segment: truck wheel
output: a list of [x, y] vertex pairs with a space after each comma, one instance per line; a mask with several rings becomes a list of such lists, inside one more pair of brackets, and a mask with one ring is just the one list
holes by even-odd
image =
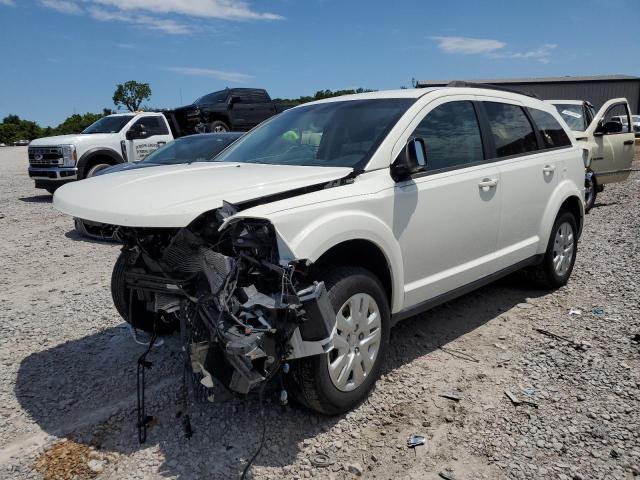
[[146, 309], [143, 301], [139, 300], [135, 294], [133, 296], [133, 304], [131, 308], [133, 319], [129, 318], [129, 311], [130, 289], [126, 289], [125, 278], [125, 272], [127, 268], [128, 260], [128, 254], [125, 252], [121, 252], [114, 266], [111, 281], [111, 288], [112, 298], [117, 311], [124, 320], [138, 329], [151, 333], [154, 331], [154, 323], [156, 323], [157, 334], [170, 334], [178, 328], [177, 320], [168, 322], [161, 319], [159, 315]]
[[592, 171], [588, 171], [585, 177], [585, 213], [589, 211], [594, 206], [597, 195], [598, 190], [598, 186], [597, 181], [595, 175]]
[[552, 228], [544, 258], [540, 264], [528, 270], [530, 280], [538, 286], [547, 289], [556, 289], [564, 286], [567, 282], [572, 272], [576, 257], [577, 251], [577, 234], [578, 230], [575, 217], [569, 212], [565, 210], [560, 210]]
[[292, 393], [299, 402], [311, 409], [323, 414], [334, 415], [346, 412], [365, 399], [379, 376], [389, 341], [390, 319], [390, 311], [386, 295], [378, 279], [366, 269], [357, 267], [336, 267], [320, 277], [325, 283], [330, 300], [336, 313], [336, 334], [334, 338], [334, 349], [326, 354], [301, 359], [293, 363], [290, 378], [293, 379]]
[[229, 132], [230, 130], [229, 126], [225, 123], [221, 121], [214, 121], [210, 123], [209, 124], [209, 132], [214, 133], [222, 133]]
[[110, 167], [111, 165], [107, 163], [98, 163], [88, 168], [85, 178], [90, 178], [94, 176], [98, 172], [103, 169]]
[[47, 187], [46, 190], [49, 194], [53, 195], [57, 189], [59, 187], [55, 186], [51, 186], [53, 187]]

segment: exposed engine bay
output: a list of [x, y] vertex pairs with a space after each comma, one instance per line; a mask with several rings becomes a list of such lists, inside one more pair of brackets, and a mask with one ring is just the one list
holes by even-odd
[[273, 377], [288, 360], [327, 352], [332, 349], [335, 315], [323, 283], [309, 280], [310, 264], [306, 261], [283, 262], [279, 259], [275, 229], [268, 221], [257, 219], [228, 219], [238, 211], [233, 205], [227, 203], [221, 208], [203, 215], [186, 227], [179, 229], [151, 229], [118, 227], [115, 234], [122, 243], [127, 265], [124, 274], [128, 298], [128, 319], [134, 329], [139, 327], [138, 320], [153, 318], [153, 332], [158, 331], [170, 324], [179, 324], [186, 365], [190, 370], [196, 388], [208, 399], [215, 379], [236, 394], [248, 394]]

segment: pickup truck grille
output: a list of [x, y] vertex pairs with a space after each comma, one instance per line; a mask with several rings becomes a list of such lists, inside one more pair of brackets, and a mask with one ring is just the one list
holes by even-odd
[[63, 164], [63, 155], [61, 147], [29, 147], [28, 152], [29, 164], [32, 166], [46, 167], [55, 166], [59, 166]]

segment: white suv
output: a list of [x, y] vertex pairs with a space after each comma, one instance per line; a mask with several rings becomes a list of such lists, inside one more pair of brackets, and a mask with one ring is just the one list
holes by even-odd
[[322, 413], [335, 414], [349, 410], [366, 397], [378, 377], [393, 324], [526, 266], [533, 280], [549, 289], [565, 285], [572, 271], [584, 215], [584, 153], [553, 106], [517, 93], [469, 86], [375, 92], [318, 101], [293, 108], [264, 122], [209, 162], [116, 173], [67, 185], [55, 192], [54, 203], [59, 210], [82, 219], [114, 225], [124, 248], [112, 274], [112, 295], [119, 314], [136, 328], [158, 333], [180, 327], [189, 369], [209, 388], [216, 378], [231, 390], [244, 394], [257, 390], [278, 373], [300, 402]]

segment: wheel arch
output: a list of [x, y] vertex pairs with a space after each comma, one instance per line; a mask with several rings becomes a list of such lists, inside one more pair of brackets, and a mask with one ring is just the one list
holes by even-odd
[[102, 147], [96, 147], [85, 152], [78, 161], [78, 169], [79, 175], [84, 179], [88, 168], [95, 164], [96, 160], [106, 159], [108, 164], [113, 165], [125, 162], [120, 154], [113, 149]]
[[307, 223], [306, 218], [301, 216], [269, 219], [276, 228], [281, 259], [307, 259], [312, 262], [347, 261], [350, 265], [363, 267], [376, 274], [387, 291], [392, 313], [402, 309], [404, 301], [403, 270], [403, 258], [399, 244], [390, 228], [380, 219], [369, 213], [346, 210], [335, 212], [315, 218], [311, 223]]
[[385, 291], [389, 305], [392, 305], [393, 299], [393, 285], [392, 270], [388, 260], [381, 248], [370, 240], [360, 239], [351, 239], [337, 244], [330, 248], [325, 252], [316, 260], [315, 265], [318, 270], [322, 270], [329, 265], [345, 265], [362, 267], [374, 274], [378, 279], [382, 285]]
[[584, 217], [585, 213], [584, 206], [584, 201], [580, 196], [584, 197], [584, 190], [578, 189], [573, 182], [565, 181], [559, 185], [548, 203], [540, 225], [539, 236], [540, 239], [537, 253], [545, 253], [551, 230], [559, 211], [564, 208], [570, 212], [575, 216], [578, 227], [578, 238], [580, 238], [584, 222]]

